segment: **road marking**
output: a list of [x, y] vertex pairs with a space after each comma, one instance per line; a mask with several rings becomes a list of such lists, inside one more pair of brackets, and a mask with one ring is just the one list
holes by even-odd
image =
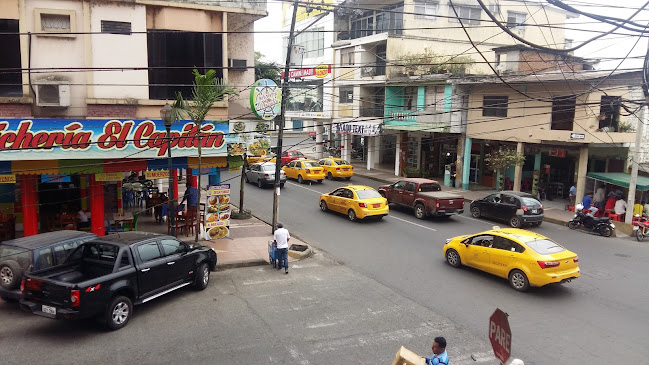
[[290, 185], [293, 185], [304, 189], [307, 190], [314, 192], [320, 195], [325, 194], [327, 194], [313, 189], [302, 186], [300, 184], [294, 183], [291, 182]]
[[433, 231], [437, 231], [437, 230], [432, 228], [421, 225], [417, 223], [411, 222], [407, 220], [388, 215], [388, 218], [392, 218], [409, 224]]

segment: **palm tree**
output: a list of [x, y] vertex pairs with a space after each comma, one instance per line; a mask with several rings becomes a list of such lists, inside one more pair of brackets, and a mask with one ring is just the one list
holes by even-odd
[[[180, 92], [177, 93], [177, 97], [172, 107], [172, 120], [181, 120], [186, 117], [192, 120], [198, 128], [198, 177], [197, 181], [198, 201], [200, 204], [201, 196], [201, 136], [203, 123], [208, 113], [215, 102], [222, 101], [229, 95], [238, 95], [237, 90], [231, 86], [223, 79], [218, 78], [215, 71], [210, 69], [204, 74], [200, 74], [197, 69], [193, 69], [193, 74], [195, 79], [193, 85], [191, 102], [184, 100]], [[196, 213], [196, 232], [195, 241], [198, 242], [200, 222], [200, 212]]]

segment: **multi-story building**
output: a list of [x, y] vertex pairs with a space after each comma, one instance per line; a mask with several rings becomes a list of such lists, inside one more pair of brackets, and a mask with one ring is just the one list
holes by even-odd
[[[404, 167], [428, 170], [434, 175], [443, 172], [443, 166], [450, 163], [463, 153], [457, 149], [466, 121], [467, 91], [452, 80], [460, 76], [491, 74], [496, 67], [497, 59], [492, 49], [515, 44], [514, 39], [495, 25], [477, 4], [455, 3], [455, 12], [447, 0], [415, 0], [371, 2], [361, 0], [341, 8], [348, 13], [335, 19], [336, 41], [332, 46], [335, 52], [334, 82], [336, 86], [334, 102], [334, 123], [365, 124], [382, 123], [383, 135], [371, 137], [364, 144], [369, 169], [377, 162], [394, 165], [395, 174], [399, 175]], [[522, 1], [495, 2], [489, 1], [488, 9], [510, 29], [532, 42], [562, 49], [566, 42], [563, 30], [560, 26], [570, 14], [555, 8]], [[343, 144], [352, 145], [360, 138], [342, 135]], [[546, 23], [556, 24], [556, 27], [536, 27]], [[476, 44], [482, 55], [473, 48], [472, 43]]]
[[[98, 176], [94, 174], [151, 169], [166, 169], [165, 128], [160, 119], [160, 109], [167, 101], [173, 102], [178, 91], [191, 100], [194, 67], [202, 73], [210, 69], [241, 91], [247, 89], [254, 83], [253, 22], [267, 15], [265, 1], [147, 0], [118, 1], [52, 0], [0, 0], [0, 96], [0, 169], [9, 184], [0, 184], [2, 212], [31, 217], [28, 223], [25, 218], [25, 235], [47, 229], [45, 219], [53, 203], [62, 199], [86, 208], [90, 197], [93, 227], [103, 227], [103, 189], [109, 189], [106, 175]], [[172, 136], [189, 138], [173, 138], [174, 168], [192, 168], [197, 145], [194, 138], [199, 131], [183, 120], [172, 127]], [[202, 138], [206, 166], [225, 166], [227, 157], [222, 134], [228, 134], [228, 127], [210, 123], [203, 130], [207, 137]], [[215, 103], [206, 120], [252, 119], [248, 94]], [[44, 174], [62, 174], [60, 178], [47, 178]]]

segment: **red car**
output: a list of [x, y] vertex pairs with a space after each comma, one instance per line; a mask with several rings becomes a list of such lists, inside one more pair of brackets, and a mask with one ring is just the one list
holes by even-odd
[[302, 159], [306, 159], [306, 157], [302, 152], [295, 150], [289, 150], [287, 151], [283, 151], [281, 155], [281, 163], [282, 165], [286, 165], [292, 161], [295, 160]]

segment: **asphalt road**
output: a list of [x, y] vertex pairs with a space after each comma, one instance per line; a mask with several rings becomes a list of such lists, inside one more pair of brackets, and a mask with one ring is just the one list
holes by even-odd
[[[374, 279], [417, 303], [438, 313], [467, 328], [472, 334], [487, 339], [488, 318], [497, 307], [508, 313], [513, 335], [513, 354], [529, 364], [608, 364], [612, 362], [623, 364], [649, 363], [649, 350], [646, 337], [649, 326], [649, 288], [648, 274], [649, 246], [628, 238], [605, 238], [547, 223], [533, 230], [550, 237], [580, 255], [581, 278], [566, 284], [533, 289], [526, 293], [519, 293], [510, 288], [506, 280], [494, 277], [472, 269], [455, 269], [447, 265], [442, 255], [444, 239], [458, 235], [478, 232], [503, 223], [474, 219], [467, 214], [446, 220], [418, 220], [407, 210], [391, 209], [390, 215], [381, 221], [349, 222], [346, 216], [320, 212], [317, 197], [349, 182], [325, 180], [322, 184], [302, 185], [290, 180], [281, 192], [279, 219], [294, 235], [324, 251], [348, 267]], [[273, 188], [260, 189], [250, 183], [245, 190], [245, 207], [263, 220], [270, 221], [272, 213]], [[351, 182], [377, 187], [380, 183], [355, 176]], [[234, 192], [239, 188], [238, 178], [229, 180]], [[235, 176], [224, 173], [222, 181]]]

